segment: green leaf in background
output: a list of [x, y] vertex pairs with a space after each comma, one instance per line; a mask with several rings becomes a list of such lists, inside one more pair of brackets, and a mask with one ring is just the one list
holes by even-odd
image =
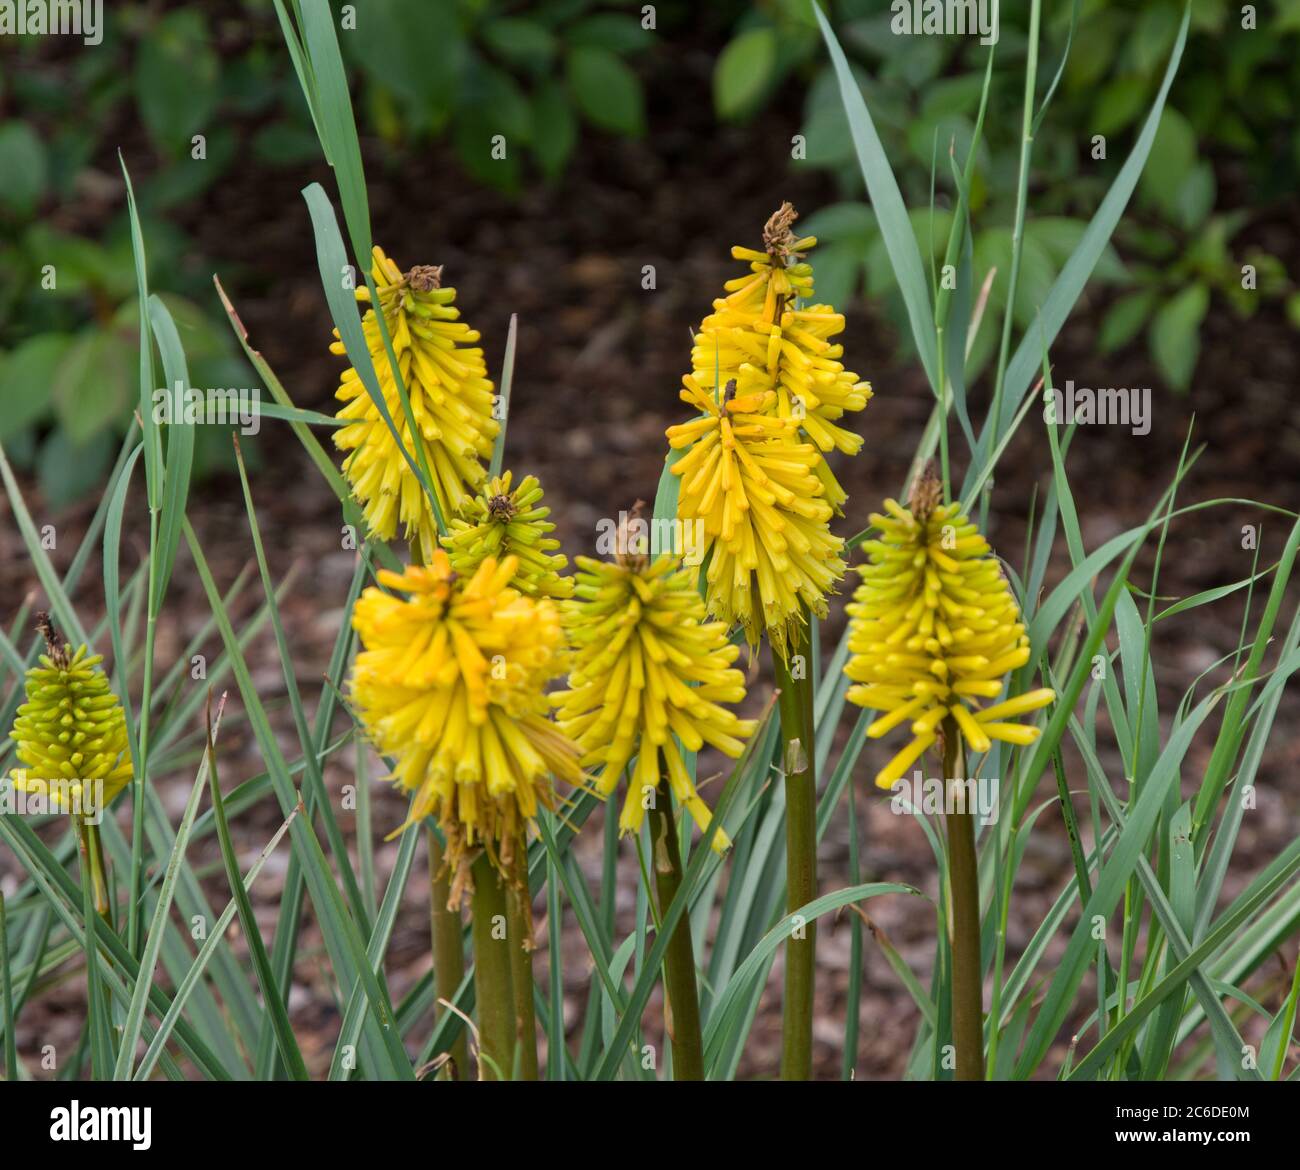
[[820, 208], [801, 222], [800, 229], [803, 234], [816, 236], [820, 242], [842, 242], [848, 239], [866, 239], [877, 232], [876, 218], [870, 208], [864, 203], [852, 202], [842, 202]]
[[[1047, 249], [1034, 234], [1026, 230], [1021, 254], [1015, 301], [1015, 321], [1025, 328], [1036, 319], [1057, 277], [1057, 270]], [[997, 269], [990, 295], [991, 304], [999, 308], [1005, 305], [1010, 274], [1013, 236], [1010, 228], [994, 228], [978, 234], [974, 247], [975, 272], [978, 280], [983, 280], [991, 268]], [[994, 315], [986, 315], [985, 324], [992, 330]]]
[[584, 116], [594, 127], [631, 136], [640, 136], [644, 131], [644, 100], [641, 84], [635, 73], [614, 54], [603, 48], [582, 46], [573, 49], [566, 59], [566, 75], [571, 92]]
[[1151, 352], [1162, 373], [1168, 380], [1172, 388], [1182, 392], [1187, 390], [1198, 359], [1200, 345], [1199, 328], [1209, 306], [1209, 290], [1203, 283], [1196, 283], [1181, 291], [1161, 307], [1152, 321], [1149, 337]]
[[727, 45], [717, 59], [713, 77], [714, 106], [718, 114], [725, 119], [741, 118], [754, 110], [773, 76], [777, 59], [777, 36], [774, 27], [766, 26], [744, 31]]
[[532, 149], [545, 176], [553, 180], [561, 174], [577, 142], [578, 132], [577, 121], [563, 86], [557, 81], [545, 81], [537, 90], [533, 104], [533, 116], [534, 128]]
[[118, 331], [91, 328], [78, 335], [60, 361], [54, 372], [51, 393], [57, 416], [72, 446], [79, 446], [117, 419], [124, 419], [133, 400], [133, 380], [134, 355], [130, 345]]
[[1092, 133], [1108, 136], [1123, 130], [1135, 120], [1145, 105], [1147, 86], [1141, 77], [1125, 76], [1111, 81], [1102, 88], [1092, 114]]
[[48, 173], [47, 158], [45, 148], [33, 129], [25, 121], [11, 120], [0, 125], [0, 175], [4, 176], [0, 188], [0, 204], [22, 214], [31, 214], [45, 192]]
[[141, 40], [135, 67], [135, 92], [140, 115], [156, 145], [167, 154], [176, 155], [189, 151], [193, 134], [209, 132], [208, 122], [219, 99], [220, 66], [205, 20], [198, 11], [182, 9], [163, 17]]
[[848, 308], [861, 280], [863, 269], [864, 243], [850, 239], [846, 242], [819, 247], [816, 256], [816, 293], [818, 301], [837, 306], [841, 312]]
[[1104, 353], [1114, 352], [1134, 339], [1146, 323], [1158, 297], [1155, 289], [1144, 289], [1121, 296], [1107, 311], [1098, 333], [1098, 348]]
[[410, 108], [416, 128], [440, 125], [453, 101], [467, 48], [454, 4], [439, 3], [410, 4], [401, 0], [368, 0], [360, 9], [355, 28], [339, 28], [338, 37], [343, 53], [356, 56], [379, 85], [397, 94]]
[[543, 26], [527, 19], [507, 17], [487, 22], [482, 29], [483, 41], [488, 48], [508, 62], [531, 67], [544, 67], [555, 54], [556, 40], [552, 33]]
[[51, 404], [51, 394], [55, 372], [71, 345], [72, 338], [66, 334], [48, 333], [34, 337], [15, 348], [0, 365], [0, 441], [8, 442], [11, 437], [46, 414]]
[[56, 509], [68, 506], [101, 486], [111, 464], [116, 443], [109, 431], [100, 431], [82, 445], [73, 445], [64, 429], [55, 429], [41, 446], [37, 464], [38, 482], [47, 506]]
[[1187, 119], [1173, 107], [1167, 107], [1163, 114], [1153, 143], [1149, 161], [1139, 183], [1139, 194], [1144, 202], [1155, 205], [1171, 216], [1177, 211], [1180, 193], [1197, 161], [1196, 134]]
[[107, 288], [115, 283], [112, 260], [105, 249], [94, 241], [53, 229], [43, 224], [34, 224], [23, 237], [23, 248], [33, 267], [43, 269], [47, 264], [54, 269], [55, 285], [51, 292], [58, 297], [85, 292], [89, 288]]
[[1173, 198], [1171, 212], [1178, 223], [1187, 231], [1192, 231], [1202, 224], [1213, 208], [1218, 190], [1217, 180], [1212, 164], [1206, 160], [1201, 160], [1191, 169]]
[[568, 44], [575, 47], [582, 45], [601, 48], [621, 54], [643, 50], [653, 43], [653, 37], [637, 17], [616, 13], [597, 13], [580, 20], [565, 29], [564, 37]]
[[[1088, 225], [1083, 220], [1062, 216], [1044, 216], [1031, 219], [1026, 225], [1025, 232], [1044, 248], [1058, 269], [1062, 268], [1081, 244]], [[1108, 244], [1103, 248], [1094, 269], [1094, 278], [1098, 281], [1123, 281], [1127, 274], [1124, 266], [1112, 245]]]
[[316, 158], [319, 148], [318, 139], [309, 127], [286, 120], [280, 120], [262, 127], [255, 135], [253, 141], [253, 154], [262, 162], [281, 166], [305, 162]]

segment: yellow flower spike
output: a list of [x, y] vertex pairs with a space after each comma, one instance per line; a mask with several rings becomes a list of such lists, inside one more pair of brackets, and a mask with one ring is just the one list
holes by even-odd
[[566, 556], [552, 551], [560, 548], [560, 541], [548, 535], [556, 526], [547, 519], [551, 509], [542, 505], [543, 491], [535, 476], [526, 476], [512, 491], [512, 473], [508, 471], [486, 482], [477, 495], [464, 499], [459, 515], [449, 520], [449, 533], [441, 539], [456, 573], [471, 575], [486, 558], [516, 557], [518, 566], [510, 586], [531, 597], [567, 598], [573, 594], [573, 579], [558, 575], [568, 564]]
[[[710, 812], [698, 795], [674, 736], [690, 751], [707, 744], [736, 759], [758, 723], [738, 718], [728, 705], [740, 702], [745, 694], [743, 673], [734, 666], [740, 649], [728, 641], [724, 622], [709, 622], [697, 585], [697, 572], [673, 557], [631, 554], [609, 563], [578, 556], [575, 596], [562, 604], [573, 657], [567, 690], [552, 695], [560, 731], [572, 737], [582, 749], [584, 766], [605, 765], [597, 785], [609, 795], [634, 755], [637, 761], [619, 821], [622, 832], [637, 832], [647, 811], [643, 792], [666, 779], [674, 795], [703, 831], [710, 823]], [[712, 840], [719, 853], [731, 844], [720, 828]]]
[[863, 438], [839, 424], [845, 413], [861, 411], [873, 394], [870, 385], [842, 366], [843, 347], [830, 340], [845, 329], [844, 317], [829, 305], [813, 304], [813, 270], [802, 256], [818, 242], [812, 237], [796, 239], [791, 228], [798, 212], [787, 202], [769, 219], [763, 234], [764, 251], [733, 247], [732, 257], [749, 263], [750, 275], [727, 283], [728, 296], [714, 301], [714, 312], [702, 321], [692, 352], [692, 378], [716, 397], [734, 380], [740, 397], [772, 391], [762, 412], [794, 421], [820, 454], [812, 469], [824, 488], [824, 499], [838, 515], [847, 496], [829, 468], [824, 455], [833, 450], [855, 455], [862, 447]]
[[11, 735], [21, 767], [10, 772], [15, 788], [28, 794], [43, 796], [53, 810], [92, 817], [102, 812], [132, 778], [133, 770], [123, 708], [101, 667], [102, 656], [92, 655], [84, 644], [75, 650], [56, 636], [47, 614], [38, 614], [38, 626], [46, 636], [47, 652], [27, 673], [25, 683], [26, 702], [19, 706]]
[[804, 619], [803, 606], [823, 618], [827, 613], [826, 596], [844, 574], [843, 541], [828, 530], [832, 512], [815, 469], [821, 457], [813, 445], [799, 441], [794, 423], [764, 413], [772, 392], [739, 397], [730, 385], [720, 403], [691, 376], [686, 376], [680, 397], [702, 412], [703, 417], [667, 430], [670, 448], [690, 450], [670, 468], [681, 480], [677, 514], [682, 520], [702, 522], [707, 557], [707, 612], [728, 625], [741, 623], [752, 648], [765, 630], [781, 658]]
[[[441, 268], [418, 266], [405, 273], [378, 247], [374, 248], [372, 273], [398, 365], [407, 394], [433, 489], [444, 517], [458, 510], [466, 496], [474, 494], [487, 476], [481, 461], [488, 458], [500, 426], [493, 416], [494, 388], [487, 375], [478, 333], [459, 320], [454, 288], [441, 287]], [[336, 396], [343, 404], [336, 416], [348, 422], [334, 432], [335, 445], [348, 454], [342, 466], [372, 532], [385, 541], [394, 537], [400, 520], [407, 540], [417, 536], [424, 550], [437, 547], [434, 515], [418, 479], [354, 368], [344, 370]], [[416, 467], [421, 466], [373, 305], [362, 319], [365, 339], [390, 416]], [[347, 356], [337, 331], [330, 352]], [[371, 301], [367, 288], [356, 291], [361, 302]]]
[[474, 851], [481, 846], [508, 881], [513, 850], [540, 807], [555, 807], [552, 776], [574, 785], [582, 782], [578, 748], [550, 722], [545, 684], [563, 672], [563, 636], [559, 611], [550, 599], [530, 599], [508, 585], [518, 572], [517, 558], [485, 558], [472, 574], [457, 574], [446, 551], [438, 548], [427, 566], [379, 572], [381, 588], [368, 587], [355, 605], [353, 623], [363, 647], [357, 658], [351, 689], [357, 711], [376, 750], [396, 761], [392, 779], [415, 796], [411, 817], [398, 832], [428, 815], [436, 816], [447, 838], [446, 859], [455, 876], [451, 899], [458, 906]]
[[870, 517], [882, 536], [863, 545], [869, 561], [859, 570], [863, 579], [847, 609], [851, 619], [845, 675], [853, 682], [847, 697], [856, 704], [882, 712], [866, 732], [876, 738], [907, 722], [914, 737], [877, 775], [876, 784], [888, 788], [934, 743], [941, 724], [949, 717], [972, 752], [987, 752], [995, 739], [1026, 746], [1037, 738], [1039, 729], [1006, 721], [1054, 702], [1055, 692], [1044, 687], [982, 708], [979, 700], [995, 699], [1002, 693], [1007, 673], [1029, 662], [1029, 642], [1017, 603], [991, 548], [956, 503], [942, 505], [940, 484], [931, 465], [919, 476], [908, 507], [886, 500], [884, 514]]

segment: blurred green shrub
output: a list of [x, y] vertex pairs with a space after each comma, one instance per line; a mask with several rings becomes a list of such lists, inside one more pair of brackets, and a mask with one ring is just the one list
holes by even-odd
[[[195, 255], [195, 244], [167, 213], [217, 183], [235, 157], [242, 133], [238, 117], [299, 100], [292, 77], [285, 83], [273, 54], [220, 28], [196, 9], [159, 14], [153, 6], [120, 4], [104, 22], [104, 43], [91, 47], [66, 37], [7, 38], [2, 77], [5, 116], [0, 128], [0, 343], [0, 440], [16, 465], [36, 468], [45, 498], [56, 507], [81, 497], [104, 479], [138, 402], [138, 315], [135, 278], [118, 148], [130, 158], [148, 239], [151, 281], [169, 305], [190, 356], [190, 381], [196, 386], [250, 386], [251, 371], [235, 351], [227, 327], [196, 307], [211, 300], [211, 267]], [[199, 474], [229, 455], [229, 439], [216, 428], [199, 428], [195, 456]]]
[[[1103, 350], [1114, 351], [1145, 332], [1150, 354], [1172, 388], [1186, 390], [1196, 366], [1200, 325], [1215, 299], [1243, 317], [1255, 312], [1262, 297], [1287, 297], [1292, 320], [1300, 324], [1300, 296], [1279, 260], [1253, 249], [1234, 251], [1232, 241], [1248, 223], [1247, 213], [1226, 208], [1294, 198], [1300, 162], [1294, 95], [1300, 88], [1300, 0], [1253, 6], [1259, 27], [1243, 27], [1243, 6], [1224, 0], [1195, 0], [1188, 48], [1133, 208], [1094, 279], [1113, 288], [1098, 339]], [[1040, 211], [1028, 221], [1015, 315], [1022, 327], [1031, 318], [1128, 151], [1136, 122], [1152, 100], [1181, 19], [1182, 0], [1081, 0], [1064, 73], [1034, 147], [1033, 202]], [[743, 15], [715, 67], [714, 96], [718, 116], [741, 121], [756, 117], [793, 75], [807, 87], [803, 129], [805, 157], [794, 164], [832, 171], [845, 198], [800, 225], [827, 241], [818, 253], [819, 295], [839, 304], [859, 288], [884, 299], [899, 322], [905, 318], [871, 208], [856, 201], [862, 184], [837, 89], [805, 0], [765, 0]], [[945, 194], [952, 192], [949, 144], [964, 160], [989, 50], [974, 36], [900, 36], [891, 31], [890, 0], [833, 0], [825, 5], [854, 67], [910, 207], [937, 209], [912, 216], [918, 239], [938, 267], [947, 233]], [[993, 89], [971, 193], [977, 271], [998, 268], [990, 295], [991, 308], [1005, 305], [1017, 176], [1028, 5], [1001, 4]], [[1071, 31], [1071, 3], [1044, 4], [1037, 93], [1040, 104], [1062, 60]], [[971, 357], [976, 371], [995, 353], [994, 313], [987, 313]], [[1220, 192], [1224, 175], [1236, 189]], [[1101, 158], [1095, 135], [1106, 138]]]
[[[364, 82], [364, 106], [376, 131], [393, 144], [449, 133], [465, 170], [481, 182], [511, 192], [519, 190], [527, 159], [549, 180], [561, 174], [578, 141], [581, 121], [600, 131], [636, 137], [645, 131], [643, 85], [629, 61], [657, 42], [658, 15], [629, 0], [547, 0], [526, 4], [489, 0], [367, 0], [358, 10], [354, 29], [344, 23], [341, 46], [359, 68]], [[503, 136], [504, 155], [492, 152], [495, 137]]]
[[[194, 386], [249, 386], [251, 374], [215, 310], [206, 315], [197, 305], [212, 305], [211, 266], [171, 214], [205, 196], [240, 158], [268, 167], [318, 160], [319, 145], [297, 82], [285, 59], [274, 7], [268, 0], [174, 5], [117, 0], [104, 23], [104, 42], [92, 48], [65, 37], [7, 38], [0, 71], [0, 379], [0, 440], [16, 465], [36, 468], [46, 497], [55, 506], [74, 500], [102, 482], [137, 401], [135, 280], [117, 150], [123, 149], [132, 168], [149, 254], [151, 285], [162, 290], [182, 331]], [[642, 5], [614, 0], [366, 0], [352, 5], [335, 0], [342, 47], [354, 65], [369, 129], [397, 149], [448, 133], [472, 178], [511, 191], [520, 189], [528, 162], [547, 179], [557, 178], [574, 150], [583, 122], [602, 132], [640, 136], [645, 124], [643, 86], [628, 61], [655, 42]], [[196, 475], [229, 460], [228, 439], [218, 428], [199, 428], [196, 441]], [[505, 134], [505, 158], [492, 158], [493, 135]], [[678, 19], [691, 7], [672, 0]]]

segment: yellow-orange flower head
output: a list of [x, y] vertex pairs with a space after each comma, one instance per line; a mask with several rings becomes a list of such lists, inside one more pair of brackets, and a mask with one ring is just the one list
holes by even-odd
[[102, 655], [91, 655], [84, 644], [75, 651], [56, 637], [46, 615], [40, 615], [40, 625], [47, 638], [48, 651], [25, 677], [26, 702], [19, 707], [11, 735], [21, 767], [10, 772], [16, 789], [43, 796], [54, 810], [88, 816], [100, 813], [132, 779], [133, 771], [123, 708], [101, 667]]
[[732, 257], [749, 263], [750, 273], [726, 283], [727, 296], [714, 301], [714, 312], [702, 321], [692, 353], [693, 376], [700, 386], [717, 394], [733, 380], [741, 397], [772, 390], [766, 412], [796, 421], [803, 435], [824, 455], [813, 468], [825, 487], [825, 499], [838, 514], [847, 496], [823, 457], [835, 448], [851, 456], [861, 450], [862, 437], [838, 424], [846, 413], [861, 411], [873, 394], [870, 385], [842, 366], [843, 347], [830, 340], [845, 329], [844, 317], [831, 306], [813, 303], [813, 270], [802, 256], [817, 243], [815, 237], [794, 238], [791, 227], [798, 213], [786, 202], [770, 219], [763, 232], [763, 251], [733, 246]]
[[[402, 575], [381, 570], [378, 581], [400, 597], [370, 586], [357, 602], [352, 623], [362, 642], [352, 682], [352, 696], [365, 728], [378, 750], [396, 761], [392, 779], [416, 795], [406, 827], [432, 813], [447, 835], [447, 862], [462, 880], [472, 847], [482, 845], [504, 874], [539, 805], [554, 807], [553, 776], [575, 785], [582, 779], [577, 749], [549, 719], [545, 683], [563, 671], [563, 639], [558, 609], [549, 599], [533, 601], [507, 586], [518, 569], [514, 558], [484, 560], [472, 577], [456, 575], [444, 550], [438, 549], [427, 567], [408, 567]], [[463, 880], [452, 887], [458, 902]]]
[[567, 557], [555, 551], [561, 543], [549, 535], [556, 526], [548, 520], [550, 509], [542, 504], [543, 491], [535, 476], [526, 476], [513, 491], [511, 471], [488, 481], [477, 495], [464, 498], [459, 515], [449, 521], [449, 533], [440, 541], [449, 554], [453, 569], [461, 575], [472, 575], [485, 558], [514, 556], [519, 564], [510, 586], [531, 597], [565, 598], [573, 595], [573, 579], [559, 576], [567, 564]]
[[[421, 449], [443, 517], [457, 510], [467, 494], [472, 495], [487, 476], [481, 460], [488, 458], [500, 426], [493, 416], [494, 388], [487, 376], [479, 333], [460, 321], [453, 288], [441, 288], [441, 268], [421, 266], [404, 273], [376, 246], [372, 274], [418, 433], [420, 450], [414, 444], [373, 305], [365, 314], [362, 328], [388, 411], [406, 450], [419, 468]], [[419, 481], [354, 367], [344, 370], [336, 397], [345, 404], [337, 414], [349, 424], [337, 429], [333, 438], [338, 449], [350, 452], [342, 466], [373, 534], [386, 541], [394, 536], [400, 519], [407, 540], [417, 536], [425, 552], [437, 546], [435, 517]], [[337, 330], [330, 352], [346, 355]], [[370, 302], [368, 288], [357, 290], [358, 301]]]
[[[679, 559], [663, 556], [653, 560], [633, 554], [611, 563], [578, 556], [576, 596], [564, 604], [565, 623], [574, 652], [568, 690], [552, 695], [560, 729], [584, 749], [583, 764], [605, 766], [597, 784], [606, 795], [613, 793], [630, 758], [637, 758], [619, 822], [621, 832], [637, 832], [645, 815], [647, 790], [654, 791], [664, 775], [674, 795], [702, 830], [710, 824], [711, 812], [699, 796], [677, 743], [694, 752], [708, 744], [735, 759], [757, 723], [740, 719], [727, 705], [744, 700], [744, 674], [733, 666], [740, 649], [727, 640], [725, 623], [707, 621], [695, 570], [682, 568]], [[713, 836], [713, 847], [722, 852], [730, 842], [720, 828]]]
[[1018, 606], [1003, 571], [987, 542], [956, 503], [940, 504], [941, 488], [931, 469], [918, 478], [908, 509], [891, 499], [885, 502], [886, 515], [874, 514], [869, 518], [881, 536], [862, 545], [870, 561], [860, 569], [862, 581], [850, 606], [849, 660], [844, 672], [856, 684], [847, 691], [850, 701], [884, 713], [869, 726], [867, 735], [877, 738], [908, 721], [913, 738], [875, 776], [878, 786], [889, 788], [936, 740], [944, 721], [950, 718], [972, 752], [986, 752], [994, 739], [1025, 745], [1037, 739], [1039, 729], [1007, 721], [1054, 701], [1054, 691], [1041, 689], [983, 707], [1002, 693], [1007, 673], [1027, 664], [1031, 650]]
[[701, 412], [700, 418], [667, 429], [671, 449], [690, 449], [670, 467], [681, 480], [678, 504], [679, 518], [703, 521], [707, 566], [707, 612], [730, 625], [740, 622], [752, 647], [765, 629], [775, 650], [783, 656], [804, 619], [801, 603], [823, 618], [827, 610], [825, 597], [843, 575], [842, 541], [828, 530], [832, 512], [814, 468], [823, 459], [815, 447], [799, 440], [795, 422], [769, 414], [774, 391], [739, 396], [729, 386], [721, 400], [687, 375], [680, 397]]

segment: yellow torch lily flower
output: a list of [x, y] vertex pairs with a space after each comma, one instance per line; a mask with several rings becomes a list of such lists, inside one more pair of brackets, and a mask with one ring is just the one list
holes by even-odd
[[891, 499], [885, 502], [886, 515], [874, 514], [869, 519], [881, 536], [862, 545], [870, 560], [860, 570], [863, 580], [847, 609], [851, 619], [845, 674], [854, 682], [847, 697], [857, 705], [883, 712], [866, 731], [874, 739], [907, 722], [914, 738], [877, 773], [876, 784], [887, 789], [935, 743], [945, 719], [950, 718], [972, 752], [988, 752], [993, 739], [1024, 745], [1036, 740], [1039, 729], [1008, 721], [1049, 704], [1056, 698], [1051, 689], [1040, 689], [982, 707], [1002, 694], [1007, 674], [1029, 662], [1030, 646], [1018, 605], [991, 547], [956, 503], [940, 504], [941, 484], [929, 467], [915, 485], [908, 508]]
[[19, 707], [11, 735], [21, 767], [10, 772], [16, 789], [46, 797], [52, 810], [92, 816], [102, 811], [131, 780], [133, 771], [123, 708], [101, 667], [102, 655], [92, 655], [84, 644], [74, 652], [71, 646], [56, 638], [46, 616], [39, 615], [41, 629], [46, 632], [48, 651], [25, 676], [26, 702]]
[[[664, 776], [675, 797], [703, 831], [711, 821], [710, 811], [698, 794], [678, 745], [695, 752], [708, 743], [733, 759], [740, 755], [757, 722], [738, 718], [727, 706], [744, 700], [744, 677], [733, 665], [740, 649], [728, 641], [724, 622], [707, 622], [694, 568], [682, 568], [678, 558], [629, 555], [610, 563], [579, 556], [575, 598], [564, 603], [565, 622], [574, 654], [567, 690], [552, 695], [560, 730], [583, 748], [583, 764], [605, 766], [597, 784], [606, 795], [612, 793], [632, 756], [637, 757], [618, 825], [624, 834], [639, 830], [648, 804]], [[721, 852], [730, 842], [720, 828], [713, 837], [713, 847]]]
[[815, 237], [795, 238], [791, 229], [798, 212], [787, 202], [771, 217], [763, 232], [763, 251], [734, 246], [732, 257], [749, 263], [750, 274], [726, 283], [727, 296], [714, 301], [714, 312], [703, 320], [692, 353], [693, 377], [700, 386], [717, 394], [733, 380], [741, 397], [772, 390], [765, 412], [796, 422], [802, 433], [822, 454], [814, 469], [825, 488], [825, 499], [838, 514], [847, 496], [823, 457], [835, 448], [851, 456], [861, 450], [862, 437], [838, 424], [845, 414], [862, 410], [872, 395], [871, 386], [842, 365], [843, 347], [830, 340], [845, 329], [844, 317], [831, 306], [813, 303], [813, 269], [802, 256], [817, 243]]
[[542, 505], [543, 491], [535, 476], [526, 476], [513, 491], [511, 471], [488, 481], [476, 496], [464, 498], [459, 515], [449, 521], [449, 533], [440, 541], [450, 556], [452, 568], [461, 575], [472, 575], [486, 558], [517, 557], [518, 567], [510, 586], [531, 597], [566, 598], [573, 594], [573, 579], [559, 575], [568, 563], [565, 556], [552, 550], [560, 548], [560, 541], [548, 535], [556, 526], [547, 519], [551, 509]]
[[[402, 380], [406, 388], [431, 483], [444, 517], [459, 508], [465, 496], [474, 492], [487, 476], [481, 460], [489, 457], [500, 426], [493, 416], [494, 388], [487, 375], [479, 333], [460, 321], [453, 288], [441, 287], [441, 268], [418, 266], [405, 273], [376, 246], [372, 273]], [[382, 540], [392, 539], [400, 519], [407, 539], [417, 536], [425, 552], [437, 546], [435, 518], [418, 479], [354, 368], [344, 370], [336, 397], [344, 404], [336, 416], [349, 422], [335, 431], [335, 445], [349, 453], [342, 466], [372, 532]], [[420, 468], [420, 452], [414, 444], [373, 305], [363, 319], [364, 336], [386, 405], [405, 449]], [[336, 330], [331, 353], [347, 355]], [[363, 287], [355, 293], [359, 301], [370, 303], [369, 290]]]
[[549, 720], [545, 684], [563, 670], [563, 637], [558, 609], [548, 598], [534, 601], [507, 586], [519, 568], [515, 558], [485, 559], [471, 577], [457, 575], [445, 550], [437, 549], [428, 566], [380, 572], [377, 580], [394, 594], [370, 586], [354, 608], [353, 625], [362, 642], [350, 689], [361, 719], [376, 749], [396, 761], [392, 779], [416, 796], [405, 828], [430, 814], [436, 817], [447, 838], [446, 857], [455, 875], [451, 901], [459, 905], [474, 847], [483, 846], [500, 872], [509, 876], [512, 856], [540, 806], [554, 807], [552, 776], [576, 785], [582, 778], [576, 746]]
[[832, 510], [815, 470], [822, 457], [813, 445], [799, 441], [795, 422], [770, 414], [774, 391], [739, 396], [730, 384], [720, 401], [689, 374], [679, 397], [702, 413], [699, 418], [667, 429], [671, 449], [690, 448], [670, 469], [681, 481], [677, 513], [683, 520], [703, 520], [707, 561], [707, 610], [729, 626], [740, 621], [752, 647], [765, 629], [775, 650], [784, 658], [788, 642], [804, 619], [800, 603], [822, 618], [827, 614], [826, 596], [843, 575], [842, 540], [828, 531]]

